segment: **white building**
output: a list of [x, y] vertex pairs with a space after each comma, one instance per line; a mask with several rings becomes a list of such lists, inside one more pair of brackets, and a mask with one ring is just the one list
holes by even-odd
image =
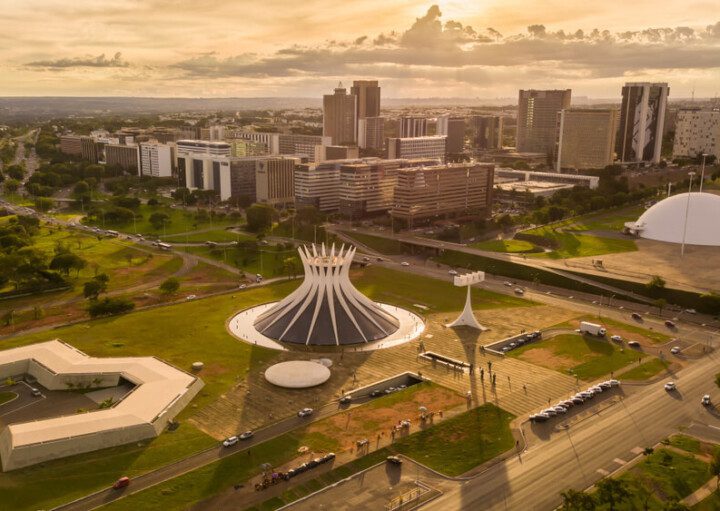
[[446, 151], [446, 136], [421, 136], [423, 137], [400, 138], [388, 138], [388, 159], [440, 158], [444, 163]]
[[399, 119], [399, 138], [423, 137], [427, 136], [427, 126], [428, 122], [426, 118], [420, 117], [416, 117], [404, 116]]
[[157, 143], [141, 143], [139, 146], [139, 164], [138, 175], [142, 175], [156, 177], [172, 177], [172, 151], [170, 146]]
[[205, 154], [178, 153], [178, 169], [181, 175], [185, 175], [185, 186], [189, 189], [214, 190], [223, 202], [231, 197], [231, 185], [230, 158], [227, 156], [217, 156]]
[[179, 140], [176, 142], [178, 157], [180, 153], [197, 154], [204, 154], [212, 156], [230, 156], [231, 152], [231, 145], [225, 142], [221, 142], [204, 140]]
[[695, 157], [702, 153], [713, 155], [720, 159], [720, 110], [681, 109], [678, 113], [676, 121], [673, 151], [673, 157]]
[[238, 130], [232, 133], [233, 138], [242, 139], [264, 144], [267, 150], [267, 154], [276, 155], [280, 154], [280, 133], [274, 133], [258, 132]]

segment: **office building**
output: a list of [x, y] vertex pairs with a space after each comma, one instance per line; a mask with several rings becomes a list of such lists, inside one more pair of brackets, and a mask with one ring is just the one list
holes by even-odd
[[204, 140], [178, 140], [176, 144], [178, 155], [182, 153], [189, 154], [202, 154], [212, 156], [230, 156], [231, 152], [231, 147], [229, 143]]
[[339, 210], [340, 167], [349, 160], [337, 160], [318, 163], [298, 164], [295, 170], [294, 181], [296, 206], [313, 206], [322, 212], [333, 212]]
[[83, 155], [82, 154], [82, 150], [81, 137], [73, 135], [62, 135], [60, 138], [60, 151], [64, 154], [79, 156]]
[[358, 120], [358, 147], [365, 149], [369, 149], [382, 150], [384, 145], [385, 121], [384, 117], [368, 117]]
[[257, 132], [237, 130], [232, 133], [233, 138], [247, 140], [265, 145], [267, 154], [275, 155], [280, 154], [279, 144], [280, 144], [279, 140], [280, 134], [278, 133]]
[[256, 173], [258, 162], [263, 159], [270, 158], [267, 156], [261, 156], [259, 157], [234, 157], [229, 159], [230, 163], [230, 201], [236, 201], [240, 204], [249, 205], [257, 201], [256, 178]]
[[464, 163], [429, 166], [415, 166], [399, 169], [391, 214], [395, 218], [405, 220], [410, 227], [419, 221], [441, 218], [474, 216], [484, 218], [490, 215], [494, 174], [494, 165], [483, 163]]
[[436, 136], [446, 136], [446, 154], [455, 154], [462, 153], [464, 149], [464, 144], [466, 124], [465, 118], [459, 117], [453, 117], [446, 115], [437, 118]]
[[409, 158], [438, 158], [444, 161], [446, 150], [446, 136], [425, 136], [423, 137], [401, 138], [392, 138], [388, 139], [388, 159]]
[[613, 109], [590, 109], [572, 108], [562, 110], [558, 115], [558, 140], [556, 154], [556, 172], [566, 168], [583, 169], [601, 169], [614, 162], [614, 151], [618, 122], [618, 111]]
[[565, 90], [520, 90], [518, 111], [516, 145], [518, 152], [529, 152], [542, 153], [552, 157], [555, 151], [556, 139], [557, 116], [561, 110], [570, 108], [571, 98], [571, 89]]
[[130, 145], [114, 144], [109, 144], [105, 146], [105, 161], [108, 166], [117, 166], [127, 171], [137, 171], [139, 167], [139, 147], [135, 144]]
[[316, 146], [324, 146], [332, 144], [331, 137], [325, 136], [306, 135], [298, 134], [280, 134], [278, 140], [278, 154], [283, 155], [304, 155], [314, 160], [316, 151]]
[[359, 148], [354, 146], [330, 146], [320, 145], [315, 147], [314, 162], [319, 163], [330, 160], [336, 160], [355, 159], [359, 157]]
[[357, 124], [356, 120], [357, 96], [347, 93], [346, 89], [340, 83], [332, 95], [324, 95], [323, 100], [323, 135], [331, 139], [330, 144], [335, 145], [354, 145], [357, 141]]
[[256, 142], [251, 140], [241, 139], [232, 139], [228, 141], [231, 147], [231, 156], [236, 157], [261, 156], [269, 154], [267, 145], [261, 142]]
[[677, 116], [673, 149], [673, 157], [696, 157], [702, 154], [708, 154], [720, 159], [720, 110], [681, 109]]
[[172, 164], [173, 160], [170, 146], [156, 143], [141, 143], [139, 146], [139, 164], [138, 175], [157, 177], [172, 177]]
[[227, 200], [231, 198], [230, 158], [227, 156], [219, 156], [200, 153], [189, 153], [183, 152], [178, 154], [178, 171], [180, 176], [185, 178], [185, 186], [190, 189], [213, 190], [222, 201]]
[[422, 117], [404, 116], [400, 118], [398, 123], [399, 127], [399, 138], [423, 137], [427, 136], [427, 119]]
[[99, 163], [100, 161], [104, 161], [104, 143], [98, 142], [92, 136], [80, 136], [81, 148], [81, 158], [92, 163]]
[[616, 147], [618, 159], [624, 163], [659, 162], [661, 155], [662, 138], [669, 88], [667, 83], [643, 83], [627, 83], [622, 89], [622, 100], [620, 114], [620, 123]]
[[470, 117], [469, 122], [471, 133], [471, 144], [474, 149], [483, 151], [490, 150], [502, 150], [503, 120], [502, 116], [484, 115], [476, 115]]
[[599, 185], [599, 177], [595, 176], [575, 174], [562, 174], [554, 172], [545, 172], [521, 170], [517, 170], [509, 168], [496, 168], [494, 173], [495, 177], [498, 181], [511, 182], [542, 182], [564, 184], [568, 184], [572, 186], [578, 186], [587, 187], [591, 189], [597, 189]]
[[256, 197], [258, 202], [265, 203], [278, 207], [284, 207], [293, 204], [295, 195], [294, 177], [295, 167], [301, 161], [295, 158], [278, 157], [280, 158], [273, 158], [263, 159], [258, 162], [256, 169]]
[[380, 107], [381, 89], [378, 84], [378, 80], [355, 80], [349, 92], [357, 97], [356, 106], [356, 120], [364, 119], [368, 117], [379, 117], [380, 113]]
[[200, 139], [204, 140], [217, 141], [223, 141], [225, 138], [225, 127], [220, 125], [215, 125], [204, 128], [200, 128]]

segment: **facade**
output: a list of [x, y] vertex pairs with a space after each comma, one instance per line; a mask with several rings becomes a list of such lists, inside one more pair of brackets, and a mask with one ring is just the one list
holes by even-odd
[[601, 169], [614, 162], [614, 149], [618, 125], [618, 112], [613, 109], [586, 109], [572, 108], [563, 110], [558, 115], [558, 138], [556, 154], [556, 169], [558, 173], [564, 168], [587, 169]]
[[96, 141], [93, 137], [87, 136], [80, 137], [81, 147], [81, 158], [92, 163], [98, 163], [104, 160], [104, 144]]
[[357, 101], [357, 96], [348, 93], [341, 83], [334, 90], [334, 95], [323, 95], [323, 135], [330, 138], [330, 144], [336, 145], [355, 144], [357, 141], [357, 123], [356, 119]]
[[281, 158], [270, 158], [259, 160], [256, 169], [256, 198], [258, 202], [269, 204], [276, 207], [284, 207], [294, 203], [295, 191], [294, 178], [295, 166], [299, 163], [299, 159], [293, 158], [279, 157]]
[[269, 154], [267, 145], [261, 142], [256, 142], [251, 140], [239, 139], [233, 139], [228, 141], [231, 147], [231, 156], [236, 157], [261, 156]]
[[112, 387], [124, 382], [134, 385], [133, 391], [129, 392], [114, 406], [85, 413], [67, 415], [11, 424], [0, 430], [0, 454], [3, 470], [7, 471], [73, 455], [125, 444], [141, 442], [159, 435], [179, 412], [190, 402], [203, 386], [202, 380], [153, 357], [94, 358], [86, 355], [73, 347], [57, 340], [0, 351], [0, 376], [1, 380], [27, 374], [48, 390], [65, 391], [71, 386], [82, 387]]
[[230, 200], [241, 201], [246, 204], [250, 204], [257, 202], [256, 177], [256, 170], [259, 161], [268, 157], [239, 157], [237, 158], [230, 158]]
[[556, 135], [557, 115], [561, 110], [570, 108], [571, 98], [571, 89], [565, 90], [519, 90], [519, 98], [516, 146], [518, 152], [530, 152], [543, 153], [550, 156], [554, 154], [556, 142]]
[[156, 143], [141, 143], [139, 146], [139, 162], [138, 175], [157, 177], [172, 177], [172, 154], [170, 146]]
[[266, 148], [266, 154], [276, 155], [280, 153], [279, 145], [280, 143], [279, 139], [280, 135], [279, 133], [275, 133], [257, 132], [237, 130], [238, 131], [233, 132], [233, 137], [237, 139], [241, 139], [263, 144]]
[[369, 117], [379, 117], [380, 113], [381, 90], [377, 80], [355, 80], [349, 94], [357, 96], [356, 115], [357, 120]]
[[498, 150], [502, 149], [503, 118], [499, 116], [485, 115], [470, 116], [469, 122], [472, 135], [471, 144], [474, 149], [481, 150]]
[[321, 145], [319, 146], [315, 146], [314, 162], [319, 163], [330, 160], [338, 160], [355, 159], [359, 158], [359, 148], [352, 146], [341, 146]]
[[200, 139], [204, 140], [217, 141], [223, 141], [225, 138], [225, 127], [220, 125], [214, 125], [207, 128], [200, 128]]
[[464, 144], [466, 123], [465, 118], [459, 117], [452, 117], [448, 115], [446, 116], [441, 116], [437, 118], [437, 124], [436, 135], [447, 136], [446, 145], [446, 154], [455, 154], [462, 153], [464, 149]]
[[313, 206], [322, 212], [333, 212], [339, 210], [340, 166], [348, 160], [341, 160], [312, 164], [297, 164], [294, 177], [295, 199], [296, 206], [305, 205]]
[[667, 83], [627, 83], [622, 89], [622, 100], [620, 114], [620, 123], [616, 147], [618, 158], [622, 163], [635, 163], [646, 162], [659, 163], [661, 156], [661, 149], [669, 88]]
[[591, 189], [597, 189], [599, 185], [599, 177], [595, 176], [575, 174], [562, 174], [554, 172], [542, 172], [536, 171], [518, 170], [507, 168], [496, 168], [494, 173], [497, 180], [523, 182], [542, 182], [564, 184], [569, 184], [573, 186], [578, 186], [587, 187]]
[[81, 137], [73, 135], [64, 135], [60, 137], [60, 151], [64, 154], [80, 156], [82, 155], [82, 150]]
[[189, 189], [214, 190], [221, 200], [228, 200], [231, 196], [230, 158], [226, 156], [217, 156], [199, 153], [183, 153], [178, 153], [178, 171], [180, 175], [185, 177], [185, 186]]
[[105, 146], [105, 160], [107, 165], [111, 166], [115, 165], [120, 167], [124, 170], [130, 170], [137, 171], [139, 167], [139, 150], [136, 144], [129, 145], [113, 144], [109, 144]]
[[424, 137], [400, 138], [388, 138], [388, 159], [409, 158], [439, 158], [444, 161], [446, 150], [446, 136], [422, 136]]
[[176, 144], [178, 155], [181, 153], [190, 154], [202, 154], [212, 156], [230, 156], [231, 152], [231, 145], [225, 142], [217, 142], [205, 140], [178, 140]]
[[345, 345], [371, 342], [385, 338], [397, 331], [400, 325], [398, 319], [359, 292], [349, 280], [349, 271], [355, 251], [354, 247], [336, 249], [313, 245], [309, 247], [301, 246], [299, 251], [305, 274], [304, 282], [292, 293], [265, 312], [259, 315], [252, 326], [263, 335], [282, 342], [312, 346]]
[[304, 155], [314, 159], [316, 152], [316, 146], [323, 146], [332, 145], [331, 137], [310, 135], [292, 134], [280, 134], [278, 140], [278, 154], [283, 155]]
[[427, 220], [436, 218], [464, 216], [488, 216], [491, 210], [494, 173], [494, 164], [469, 163], [467, 164], [452, 164], [429, 166], [416, 166], [399, 169], [391, 213], [393, 217], [405, 220], [409, 226], [420, 220]]
[[404, 116], [399, 119], [398, 125], [399, 133], [399, 138], [424, 137], [428, 134], [427, 126], [428, 122], [426, 118], [413, 116]]
[[382, 117], [367, 117], [358, 120], [358, 147], [365, 149], [371, 149], [380, 150], [384, 147], [385, 119]]
[[720, 159], [720, 110], [681, 109], [678, 113], [676, 123], [673, 150], [673, 157], [696, 157], [701, 154], [708, 154]]

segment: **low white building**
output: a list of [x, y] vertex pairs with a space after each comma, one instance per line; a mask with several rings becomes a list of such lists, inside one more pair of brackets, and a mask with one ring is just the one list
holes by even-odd
[[154, 143], [141, 143], [139, 146], [139, 163], [138, 174], [141, 175], [156, 177], [172, 177], [172, 151], [169, 145]]
[[7, 471], [63, 457], [139, 441], [158, 436], [166, 426], [194, 397], [204, 385], [201, 379], [153, 357], [96, 358], [89, 356], [58, 340], [0, 351], [0, 380], [25, 374], [34, 378], [47, 390], [66, 390], [71, 387], [86, 386], [106, 387], [115, 386], [125, 379], [136, 387], [113, 407], [89, 412], [8, 425], [0, 433], [0, 456], [3, 470]]

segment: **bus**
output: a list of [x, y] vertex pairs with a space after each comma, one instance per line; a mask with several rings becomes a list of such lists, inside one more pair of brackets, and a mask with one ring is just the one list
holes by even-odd
[[171, 244], [162, 242], [159, 242], [156, 246], [162, 250], [171, 250], [172, 246]]

